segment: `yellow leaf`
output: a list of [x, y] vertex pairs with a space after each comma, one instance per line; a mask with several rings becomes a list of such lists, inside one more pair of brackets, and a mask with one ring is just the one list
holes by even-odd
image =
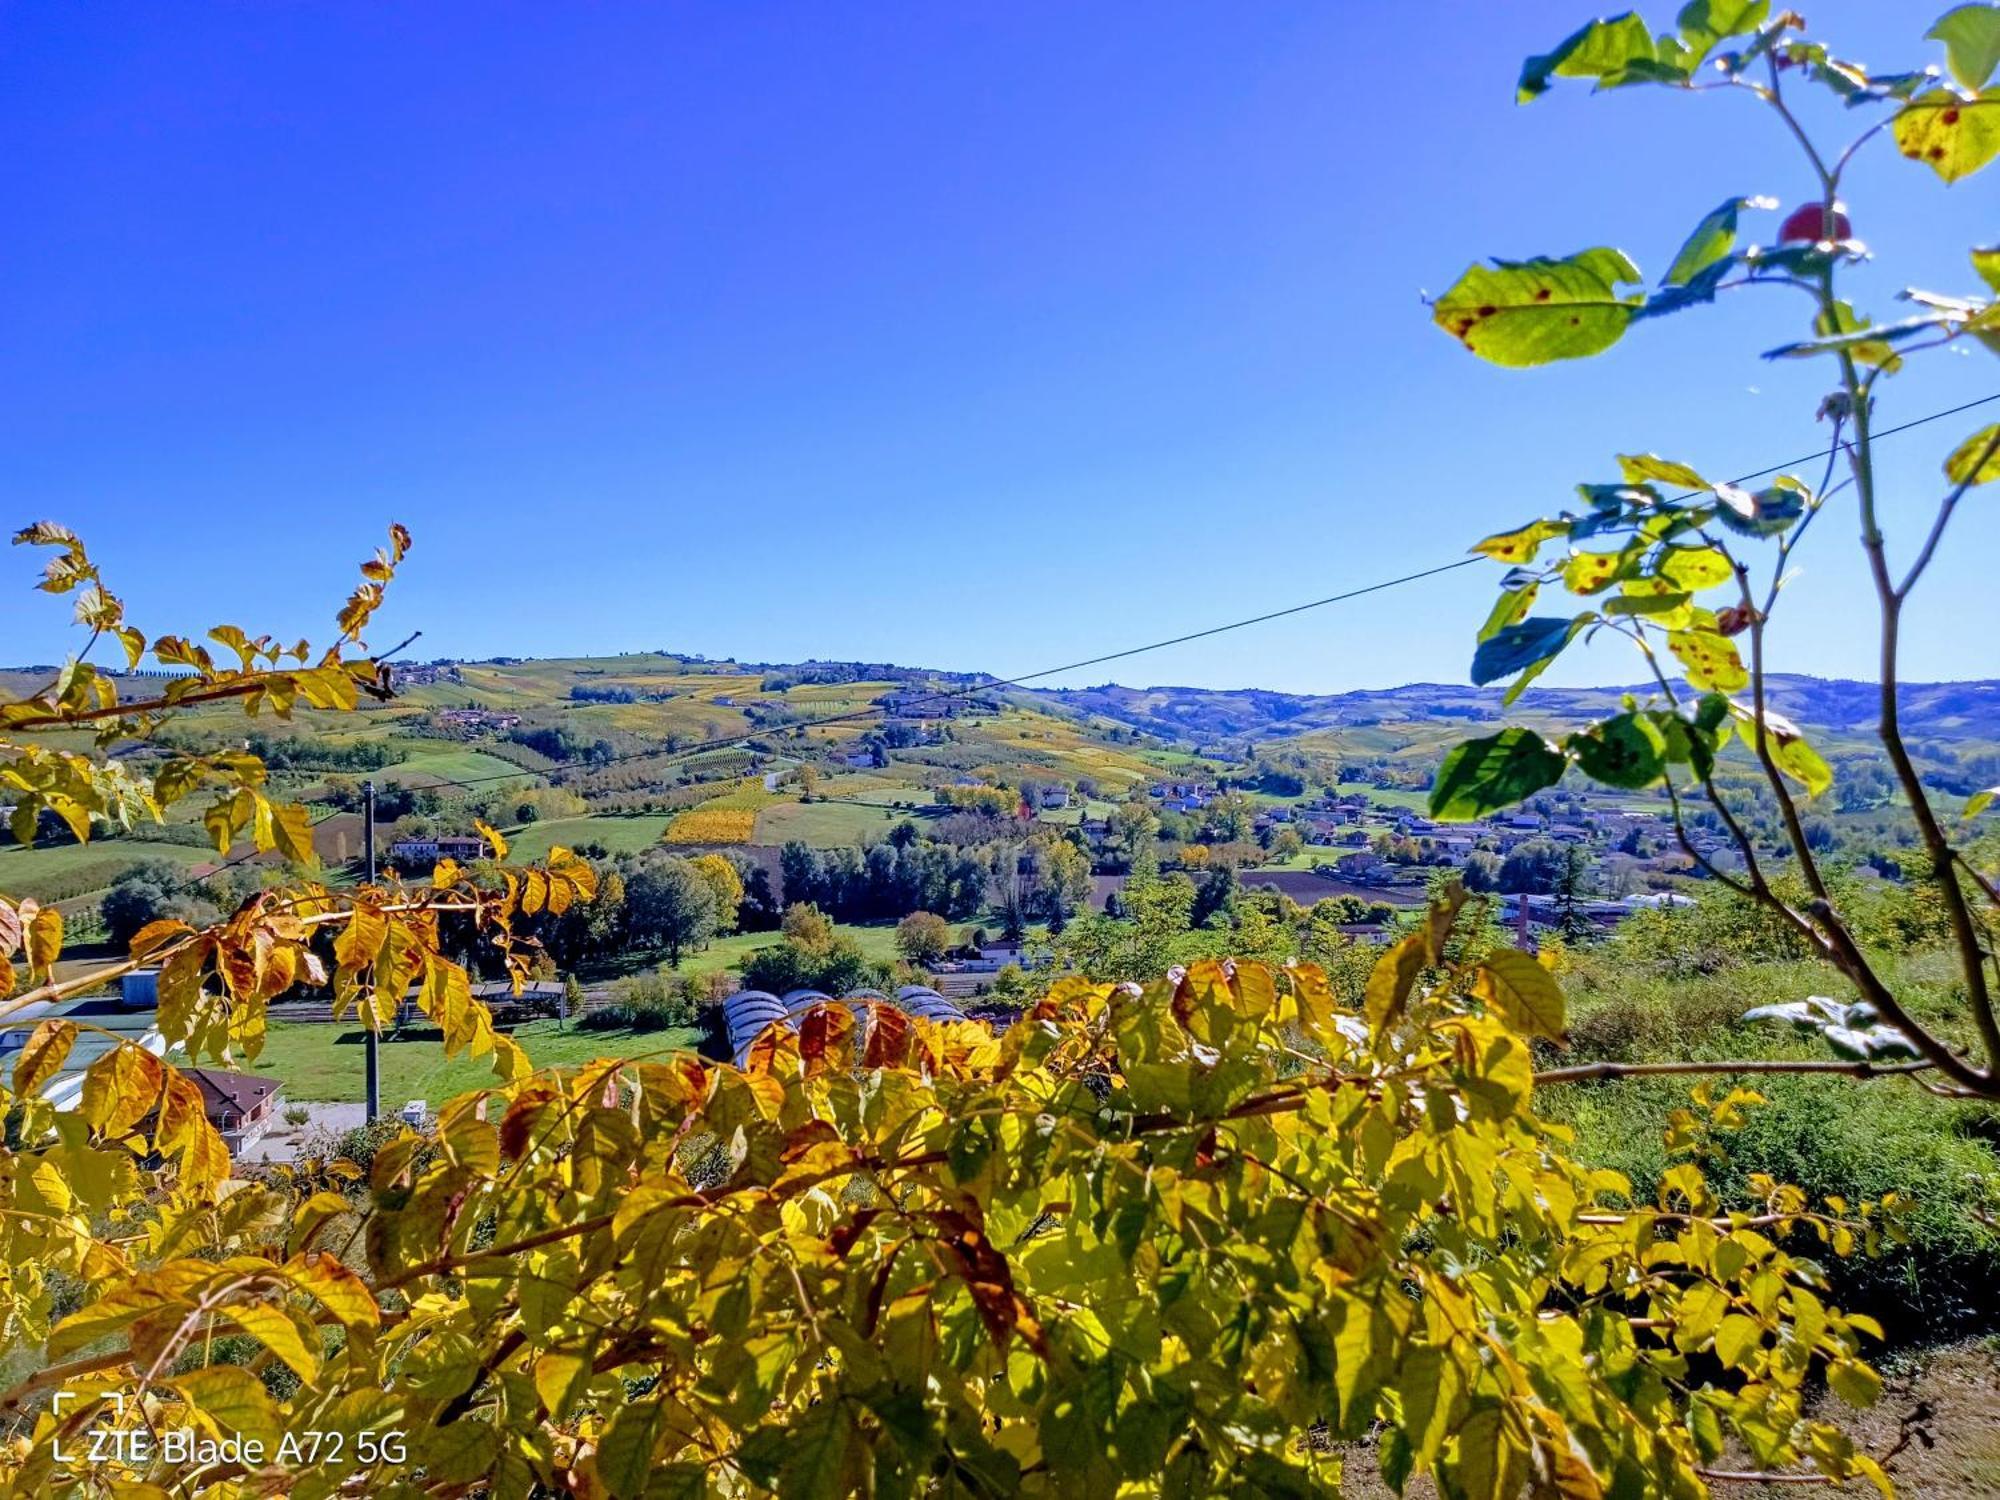
[[289, 1242], [295, 1250], [310, 1244], [312, 1238], [326, 1223], [350, 1211], [353, 1205], [339, 1193], [323, 1189], [313, 1194], [294, 1210], [289, 1232]]
[[133, 958], [143, 958], [194, 930], [187, 922], [164, 918], [147, 923], [130, 939], [129, 952]]
[[[220, 1364], [193, 1370], [171, 1381], [184, 1398], [224, 1433], [258, 1439], [272, 1447], [280, 1436], [281, 1422], [278, 1410], [260, 1379], [240, 1365]], [[131, 1492], [119, 1489], [120, 1499]]]
[[[315, 1298], [351, 1333], [377, 1328], [380, 1323], [380, 1309], [375, 1297], [364, 1282], [330, 1253], [315, 1251], [296, 1256], [285, 1265], [285, 1272], [295, 1285]], [[332, 1197], [347, 1206], [336, 1194], [321, 1193], [314, 1199]]]
[[1975, 172], [2000, 153], [2000, 92], [1966, 97], [1950, 89], [1938, 88], [1912, 99], [1893, 117], [1892, 128], [1900, 152], [1932, 167], [1948, 184]]
[[319, 1362], [317, 1354], [309, 1348], [298, 1324], [287, 1310], [266, 1303], [253, 1303], [226, 1309], [227, 1313], [245, 1333], [257, 1339], [304, 1380], [313, 1380], [318, 1374]]
[[1401, 1015], [1423, 966], [1427, 941], [1422, 933], [1412, 933], [1390, 948], [1375, 965], [1366, 983], [1364, 994], [1364, 1011], [1371, 1030], [1379, 1032]]
[[67, 1020], [42, 1020], [30, 1035], [14, 1070], [13, 1089], [18, 1096], [34, 1095], [58, 1071], [71, 1050], [78, 1033], [77, 1025]]
[[310, 816], [303, 806], [293, 804], [274, 807], [270, 821], [270, 832], [273, 844], [286, 858], [309, 867], [317, 867], [318, 858], [312, 837]]
[[51, 977], [53, 966], [62, 949], [63, 921], [60, 912], [53, 907], [39, 907], [27, 921], [25, 936], [25, 948], [31, 972], [31, 981], [45, 981]]
[[382, 913], [370, 907], [357, 905], [352, 911], [347, 923], [333, 943], [337, 966], [352, 973], [374, 962], [389, 934], [389, 922]]
[[1700, 691], [1734, 692], [1745, 686], [1750, 680], [1733, 641], [1714, 630], [1691, 629], [1669, 632], [1668, 647], [1683, 665], [1689, 684]]
[[1716, 1335], [1715, 1351], [1718, 1358], [1726, 1368], [1748, 1368], [1749, 1361], [1762, 1344], [1763, 1331], [1757, 1320], [1745, 1314], [1732, 1313], [1723, 1318]]
[[1955, 483], [1977, 485], [2000, 479], [2000, 423], [1996, 423], [1976, 433], [1957, 448], [1945, 461], [1946, 476]]
[[134, 1043], [121, 1044], [94, 1061], [84, 1075], [80, 1105], [82, 1115], [91, 1125], [108, 1136], [121, 1136], [151, 1114], [159, 1104], [166, 1070], [152, 1053]]
[[589, 1361], [579, 1354], [565, 1351], [551, 1351], [540, 1356], [535, 1362], [533, 1374], [536, 1392], [551, 1415], [559, 1420], [566, 1411], [575, 1389], [589, 1375]]
[[1566, 1025], [1564, 995], [1554, 977], [1532, 957], [1513, 949], [1497, 949], [1485, 956], [1475, 974], [1474, 991], [1496, 1016], [1518, 1033], [1554, 1038], [1562, 1036]]
[[493, 857], [497, 860], [506, 860], [509, 846], [505, 838], [495, 829], [482, 820], [474, 819], [474, 828], [493, 849]]

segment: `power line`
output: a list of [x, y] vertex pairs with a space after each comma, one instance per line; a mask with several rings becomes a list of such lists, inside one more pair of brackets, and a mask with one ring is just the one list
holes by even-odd
[[[904, 702], [944, 702], [1023, 686], [1049, 677], [1130, 658], [1308, 612], [1448, 573], [1485, 560], [1475, 555], [1287, 607], [1008, 678], [915, 694]], [[560, 776], [589, 774], [632, 761], [657, 759], [662, 767], [717, 751], [736, 748], [777, 733], [797, 732], [873, 719], [879, 712], [873, 706], [712, 739], [685, 748], [631, 751], [582, 767], [558, 766], [544, 773], [524, 769], [507, 774], [461, 779], [437, 778], [435, 784], [467, 789], [534, 776], [545, 776], [553, 787]], [[1873, 432], [1871, 441], [1884, 439], [2000, 400], [2000, 391]], [[1728, 484], [1740, 484], [1839, 453], [1845, 445], [1836, 445], [1733, 477]], [[209, 879], [255, 855], [253, 850], [195, 879], [190, 885]], [[1688, 499], [1704, 492], [1694, 489], [1675, 498]], [[308, 826], [315, 826], [337, 814], [329, 812]]]

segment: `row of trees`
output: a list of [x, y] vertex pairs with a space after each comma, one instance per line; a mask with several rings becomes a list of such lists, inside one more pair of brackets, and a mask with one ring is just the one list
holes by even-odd
[[785, 844], [779, 854], [780, 879], [786, 903], [809, 903], [843, 921], [862, 922], [895, 919], [915, 910], [934, 911], [953, 921], [973, 917], [986, 905], [991, 877], [990, 862], [969, 851], [919, 837], [913, 824], [899, 825], [890, 838], [861, 850], [850, 848], [819, 850], [797, 841]]

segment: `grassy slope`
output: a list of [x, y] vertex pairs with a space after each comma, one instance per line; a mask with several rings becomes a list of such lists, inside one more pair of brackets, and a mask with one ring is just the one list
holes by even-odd
[[108, 886], [115, 877], [114, 869], [153, 859], [188, 867], [217, 859], [213, 849], [132, 839], [97, 839], [88, 844], [57, 845], [31, 849], [10, 845], [0, 849], [0, 890], [14, 897], [30, 895], [41, 896], [53, 889], [62, 888], [81, 871], [100, 872], [107, 876], [98, 889]]
[[[247, 1070], [281, 1079], [293, 1100], [351, 1102], [364, 1099], [365, 1055], [361, 1031], [337, 1023], [281, 1022], [271, 1024], [263, 1049]], [[432, 1104], [495, 1082], [488, 1059], [446, 1058], [441, 1043], [433, 1037], [427, 1040], [385, 1041], [381, 1048], [381, 1093], [385, 1108], [398, 1109], [407, 1099], [424, 1098]], [[644, 1032], [586, 1032], [539, 1020], [519, 1027], [513, 1034], [537, 1066], [572, 1067], [598, 1057], [627, 1057], [695, 1046], [698, 1034], [691, 1029]]]
[[529, 825], [507, 832], [511, 862], [544, 857], [553, 846], [560, 845], [573, 849], [583, 844], [598, 843], [615, 853], [635, 852], [658, 844], [671, 816], [664, 813], [634, 816], [601, 815], [550, 820]]
[[903, 814], [885, 806], [859, 802], [783, 802], [766, 807], [757, 817], [754, 841], [761, 844], [779, 844], [796, 839], [820, 848], [852, 845], [883, 837]]

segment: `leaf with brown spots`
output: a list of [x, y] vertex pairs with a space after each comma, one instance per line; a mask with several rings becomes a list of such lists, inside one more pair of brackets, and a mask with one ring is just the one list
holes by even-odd
[[1638, 281], [1637, 268], [1619, 251], [1600, 247], [1563, 259], [1536, 259], [1472, 267], [1433, 304], [1433, 321], [1483, 359], [1502, 366], [1525, 367], [1598, 354], [1619, 340], [1636, 312], [1640, 298], [1619, 296], [1614, 286]]
[[1892, 129], [1899, 149], [1905, 156], [1931, 166], [1948, 184], [1969, 176], [2000, 155], [2000, 92], [1989, 91], [1970, 98], [1941, 88], [1912, 99], [1894, 118]]

